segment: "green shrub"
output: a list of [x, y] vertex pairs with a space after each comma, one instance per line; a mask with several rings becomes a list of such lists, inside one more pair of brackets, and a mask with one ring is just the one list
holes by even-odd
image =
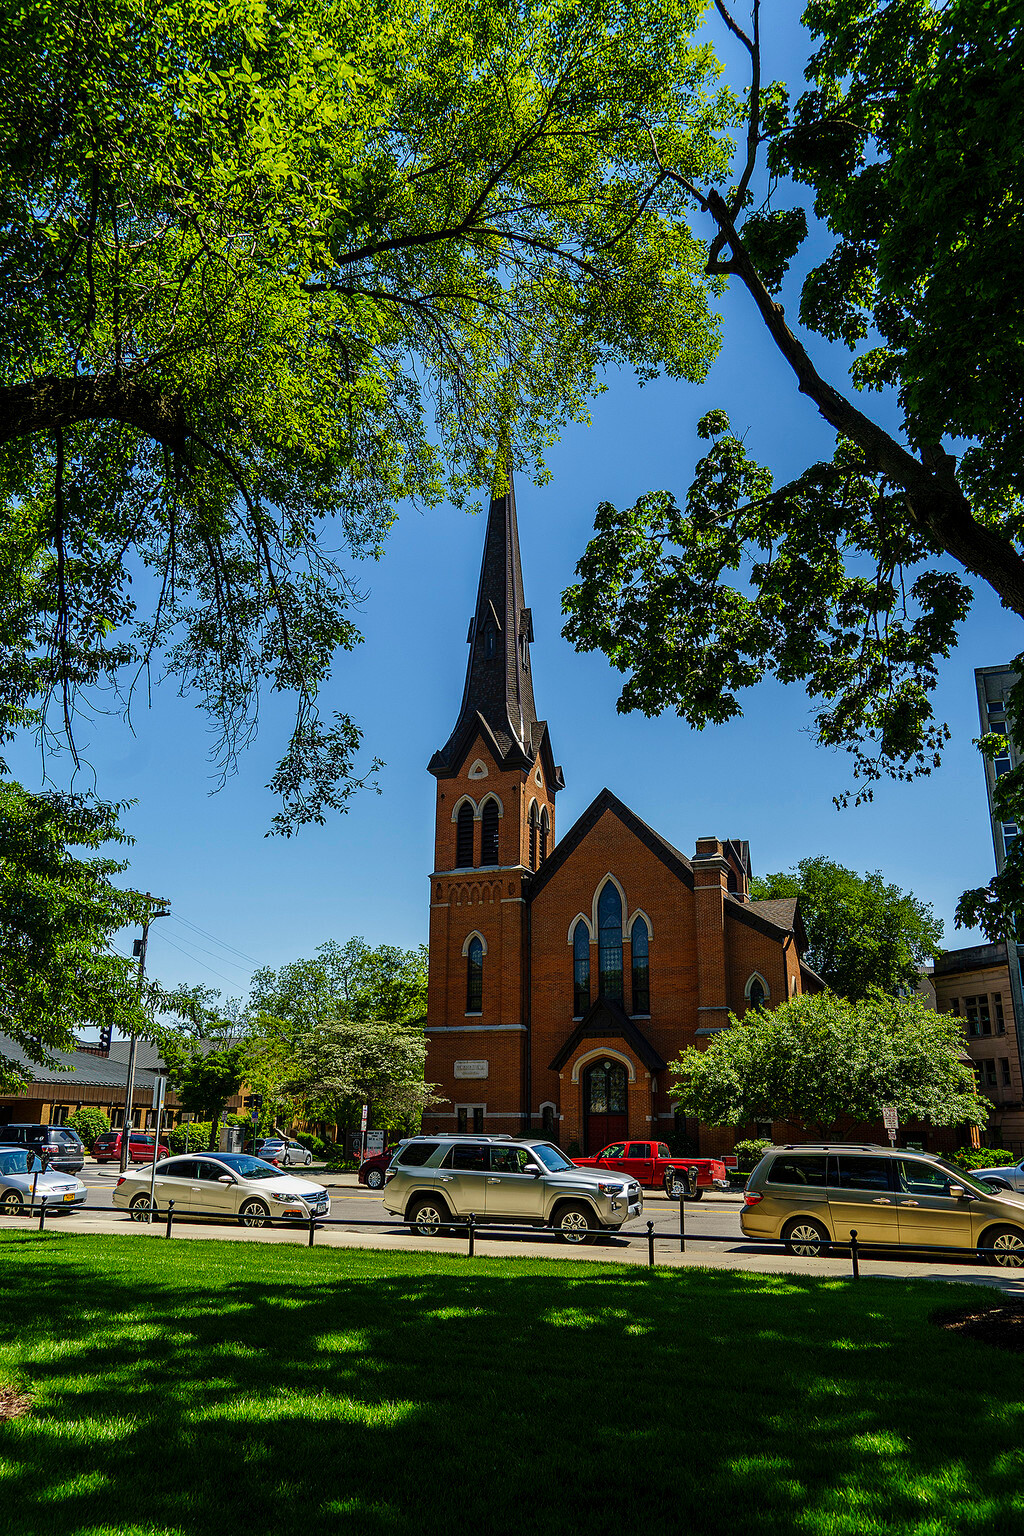
[[296, 1136], [295, 1139], [304, 1147], [315, 1155], [320, 1156], [324, 1154], [326, 1150], [324, 1142], [318, 1137], [311, 1134], [303, 1133]]
[[191, 1151], [204, 1150], [208, 1149], [212, 1123], [192, 1121], [170, 1128], [161, 1138], [169, 1147], [171, 1152], [176, 1154]]
[[751, 1139], [737, 1142], [734, 1146], [733, 1150], [738, 1160], [738, 1167], [740, 1171], [750, 1172], [757, 1165], [764, 1153], [773, 1143], [769, 1140]]
[[97, 1107], [84, 1106], [67, 1118], [66, 1126], [77, 1133], [87, 1150], [91, 1151], [92, 1145], [99, 1136], [110, 1129], [110, 1121], [106, 1113]]
[[357, 1160], [353, 1158], [344, 1142], [338, 1142], [324, 1147], [323, 1160], [328, 1170], [333, 1171], [351, 1171], [357, 1169], [359, 1165]]
[[1013, 1153], [1005, 1149], [989, 1148], [961, 1148], [954, 1153], [952, 1161], [965, 1169], [992, 1168], [1015, 1163], [1016, 1159]]

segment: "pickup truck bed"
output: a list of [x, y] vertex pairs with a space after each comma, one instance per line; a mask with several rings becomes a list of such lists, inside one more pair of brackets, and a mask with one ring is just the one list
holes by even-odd
[[729, 1189], [726, 1165], [718, 1159], [672, 1155], [666, 1142], [627, 1141], [611, 1144], [593, 1157], [578, 1157], [573, 1159], [577, 1166], [604, 1168], [634, 1177], [645, 1188], [662, 1188], [673, 1199], [674, 1171], [695, 1168], [697, 1172], [697, 1187], [695, 1193], [685, 1198], [700, 1199], [707, 1188]]

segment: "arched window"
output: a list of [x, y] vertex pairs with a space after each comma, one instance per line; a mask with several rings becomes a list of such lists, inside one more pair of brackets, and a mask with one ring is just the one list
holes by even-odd
[[488, 799], [482, 809], [481, 865], [497, 865], [499, 861], [499, 812], [497, 804], [493, 799]]
[[548, 838], [549, 837], [550, 825], [547, 808], [546, 807], [541, 811], [540, 824], [540, 836], [539, 859], [540, 863], [544, 862], [547, 856]]
[[649, 932], [646, 922], [640, 917], [633, 922], [631, 937], [632, 983], [632, 1013], [639, 1015], [646, 1015], [650, 1013], [649, 969]]
[[576, 925], [573, 935], [574, 993], [573, 1017], [582, 1017], [590, 1007], [590, 934], [586, 923], [581, 919]]
[[539, 825], [536, 801], [532, 801], [530, 806], [529, 817], [529, 865], [532, 870], [536, 870], [538, 866], [538, 837]]
[[542, 1133], [548, 1140], [553, 1140], [555, 1136], [555, 1109], [553, 1105], [548, 1104], [542, 1107]]
[[466, 868], [473, 866], [474, 820], [474, 810], [472, 805], [466, 800], [460, 808], [457, 819], [456, 868]]
[[599, 941], [599, 995], [621, 1003], [623, 996], [622, 913], [621, 897], [617, 888], [612, 881], [608, 880], [602, 890], [598, 902]]
[[473, 938], [468, 946], [467, 955], [467, 975], [466, 1012], [477, 1014], [482, 1013], [483, 961], [483, 946], [480, 938]]
[[767, 999], [766, 989], [760, 978], [755, 975], [748, 984], [747, 990], [748, 1006], [752, 1009], [762, 1009]]

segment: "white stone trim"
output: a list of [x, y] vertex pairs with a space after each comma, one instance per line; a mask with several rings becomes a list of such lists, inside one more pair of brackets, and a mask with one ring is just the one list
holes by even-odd
[[470, 767], [468, 771], [468, 776], [470, 779], [477, 780], [488, 777], [488, 769], [485, 763], [481, 759], [477, 758]]
[[472, 930], [466, 937], [461, 952], [463, 957], [468, 957], [469, 947], [474, 938], [479, 939], [482, 945], [482, 952], [485, 957], [488, 951], [487, 942], [483, 935], [478, 930]]
[[598, 904], [600, 895], [609, 880], [619, 892], [622, 904], [622, 911], [623, 933], [625, 934], [627, 921], [629, 916], [629, 909], [625, 891], [621, 883], [610, 870], [597, 882], [592, 901], [592, 920], [590, 929], [592, 936], [599, 934]]
[[574, 932], [577, 925], [580, 921], [583, 921], [588, 930], [591, 945], [595, 942], [595, 934], [589, 918], [584, 913], [580, 912], [572, 919], [568, 929], [567, 940], [571, 947], [574, 942]]
[[450, 820], [454, 823], [458, 820], [458, 816], [463, 804], [467, 803], [472, 807], [474, 814], [474, 819], [479, 819], [479, 813], [476, 802], [468, 793], [463, 793], [453, 807]]
[[750, 999], [751, 989], [755, 981], [760, 983], [764, 990], [765, 1003], [769, 1001], [771, 994], [767, 981], [761, 973], [753, 971], [747, 981], [744, 990], [744, 996], [749, 1004]]
[[573, 1066], [570, 1080], [575, 1084], [579, 1083], [581, 1070], [590, 1064], [596, 1059], [603, 1057], [613, 1058], [627, 1068], [628, 1081], [636, 1083], [637, 1079], [635, 1069], [632, 1063], [625, 1054], [612, 1048], [602, 1047], [593, 1049], [577, 1059]]
[[526, 1026], [521, 1023], [496, 1025], [486, 1024], [477, 1025], [437, 1026], [425, 1025], [424, 1033], [485, 1032], [526, 1032]]
[[647, 927], [649, 940], [653, 940], [654, 934], [653, 924], [647, 912], [641, 908], [637, 908], [622, 925], [625, 940], [631, 940], [633, 927], [637, 919], [642, 919]]
[[493, 801], [498, 808], [499, 819], [503, 818], [504, 812], [503, 804], [499, 796], [494, 791], [489, 791], [480, 802], [478, 814], [478, 819], [482, 819], [483, 810], [488, 801]]

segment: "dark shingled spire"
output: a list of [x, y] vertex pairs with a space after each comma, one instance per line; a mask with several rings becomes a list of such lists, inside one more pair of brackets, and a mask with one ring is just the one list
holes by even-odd
[[[469, 629], [470, 654], [461, 711], [447, 744], [430, 759], [429, 770], [438, 777], [458, 773], [476, 732], [481, 731], [502, 767], [530, 767], [541, 747], [546, 745], [545, 759], [551, 759], [545, 722], [537, 721], [528, 648], [533, 639], [532, 617], [524, 597], [514, 487], [510, 476], [506, 493], [492, 496], [488, 515], [476, 610]], [[546, 766], [553, 788], [562, 787], [562, 775], [551, 760]]]

